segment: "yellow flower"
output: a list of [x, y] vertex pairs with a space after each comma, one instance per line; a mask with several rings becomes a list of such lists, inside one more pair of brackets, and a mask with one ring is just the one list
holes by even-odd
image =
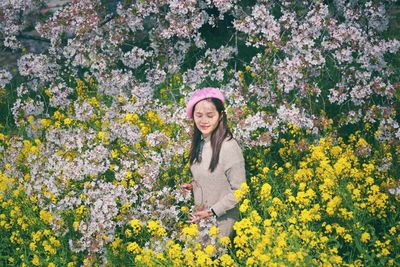
[[283, 251], [282, 248], [278, 247], [274, 247], [272, 250], [273, 254], [277, 257], [281, 257], [279, 256], [283, 255]]
[[127, 113], [124, 118], [123, 121], [125, 122], [129, 122], [133, 124], [138, 123], [140, 121], [139, 116], [135, 113]]
[[115, 149], [114, 148], [111, 152], [111, 157], [114, 159], [118, 157], [119, 155], [118, 151]]
[[353, 239], [351, 235], [349, 234], [345, 234], [344, 238], [345, 242], [349, 243], [353, 241]]
[[112, 245], [113, 250], [115, 250], [120, 247], [122, 243], [122, 239], [118, 237], [111, 243], [111, 247]]
[[329, 224], [328, 223], [325, 227], [326, 231], [326, 233], [331, 233], [332, 231], [333, 230], [331, 225]]
[[365, 183], [368, 185], [370, 185], [374, 184], [374, 179], [372, 177], [368, 177], [365, 179]]
[[333, 262], [339, 265], [341, 265], [342, 261], [343, 261], [342, 257], [337, 255], [333, 255], [332, 258]]
[[220, 244], [224, 247], [228, 247], [231, 243], [231, 241], [229, 237], [225, 236], [221, 238], [220, 239]]
[[278, 213], [274, 210], [272, 210], [269, 215], [270, 215], [271, 219], [276, 219], [278, 217]]
[[249, 188], [247, 184], [246, 183], [242, 183], [239, 189], [235, 191], [234, 192], [234, 196], [235, 198], [238, 202], [241, 201], [242, 198], [249, 192]]
[[209, 233], [208, 233], [210, 237], [217, 237], [219, 233], [219, 230], [217, 226], [212, 226], [209, 231]]
[[204, 252], [209, 256], [212, 256], [216, 250], [214, 246], [212, 245], [207, 245], [205, 249], [204, 248]]
[[31, 242], [29, 245], [29, 247], [32, 251], [36, 251], [37, 247], [35, 242]]
[[61, 245], [60, 241], [58, 240], [53, 236], [52, 235], [49, 239], [51, 244], [55, 246], [56, 247], [60, 247]]
[[197, 259], [196, 264], [198, 266], [211, 266], [212, 264], [213, 263], [211, 258], [207, 254], [200, 250], [197, 250], [195, 253]]
[[130, 170], [126, 171], [125, 176], [127, 179], [131, 179], [133, 176], [133, 175], [132, 171], [128, 171]]
[[34, 255], [33, 259], [31, 260], [33, 261], [31, 261], [34, 266], [39, 266], [40, 264], [40, 260], [38, 256], [36, 255]]
[[247, 199], [246, 198], [240, 206], [239, 209], [241, 213], [242, 213], [246, 212], [249, 207], [249, 200]]
[[54, 218], [51, 212], [43, 210], [41, 210], [40, 213], [40, 217], [46, 224], [50, 224], [54, 219]]
[[72, 227], [73, 225], [73, 228], [76, 232], [78, 230], [80, 223], [79, 221], [74, 221]]
[[193, 264], [193, 263], [195, 259], [194, 253], [193, 252], [191, 248], [186, 248], [188, 249], [185, 249], [183, 253], [184, 253], [184, 257], [186, 262], [188, 265]]
[[338, 159], [338, 160], [334, 165], [334, 169], [337, 176], [340, 176], [347, 172], [351, 169], [351, 164], [347, 157], [342, 157]]
[[266, 183], [265, 182], [261, 188], [260, 196], [262, 200], [265, 200], [270, 198], [271, 196], [271, 192], [272, 188], [270, 184]]
[[54, 111], [53, 118], [57, 120], [58, 120], [62, 119], [64, 115], [58, 111], [56, 111], [55, 113]]
[[362, 146], [367, 146], [368, 144], [368, 143], [365, 139], [361, 137], [361, 139], [360, 137], [357, 143], [357, 146], [364, 147]]
[[193, 238], [197, 236], [198, 234], [198, 225], [196, 224], [190, 224], [190, 225], [183, 228], [182, 230], [182, 234], [185, 236], [190, 237], [188, 238]]
[[108, 143], [109, 137], [107, 133], [105, 132], [100, 131], [100, 132], [97, 133], [97, 138], [103, 142], [104, 143]]
[[73, 122], [73, 119], [69, 118], [65, 118], [64, 120], [64, 124], [68, 126], [69, 125]]
[[129, 242], [127, 246], [127, 251], [129, 252], [136, 253], [140, 253], [141, 249], [139, 245], [135, 242]]
[[96, 108], [99, 108], [100, 107], [100, 103], [99, 102], [96, 98], [97, 97], [93, 97], [89, 99], [88, 102], [89, 104]]
[[381, 252], [381, 255], [384, 257], [390, 254], [390, 252], [387, 248], [383, 248]]
[[239, 81], [243, 81], [244, 79], [244, 73], [242, 71], [238, 71], [239, 79]]
[[336, 196], [328, 202], [327, 205], [326, 211], [328, 215], [333, 216], [335, 211], [338, 206], [342, 201], [342, 199], [338, 196]]
[[238, 202], [242, 200], [241, 199], [245, 196], [244, 195], [243, 191], [239, 189], [239, 190], [234, 191], [234, 196], [235, 198]]
[[187, 210], [189, 210], [187, 206], [183, 206], [180, 208], [181, 212], [185, 213], [189, 211]]
[[255, 261], [254, 257], [249, 257], [246, 261], [246, 266], [255, 266], [256, 264], [256, 259]]
[[237, 265], [231, 257], [232, 256], [226, 255], [228, 254], [223, 254], [220, 258], [220, 264], [222, 267], [226, 267], [235, 266]]
[[262, 171], [264, 174], [268, 173], [270, 169], [268, 167], [264, 167], [262, 170]]
[[138, 234], [142, 227], [142, 226], [140, 221], [136, 219], [134, 219], [130, 221], [130, 226], [132, 227], [135, 234]]
[[367, 243], [370, 239], [371, 238], [369, 233], [367, 232], [363, 232], [365, 233], [362, 233], [361, 237], [361, 241], [364, 243]]
[[391, 227], [391, 229], [389, 231], [390, 234], [393, 235], [396, 233], [396, 227]]
[[249, 192], [249, 187], [246, 183], [242, 183], [240, 186], [240, 188], [245, 194]]
[[342, 152], [342, 148], [339, 146], [336, 146], [332, 147], [330, 151], [331, 155], [335, 156], [333, 157], [338, 157]]
[[151, 234], [158, 236], [165, 236], [166, 234], [166, 230], [160, 225], [159, 221], [155, 221], [151, 220], [153, 221], [149, 221], [147, 227]]
[[296, 263], [297, 259], [298, 261], [297, 256], [297, 254], [293, 252], [288, 252], [287, 254], [287, 258], [289, 262], [293, 264]]
[[51, 121], [50, 119], [41, 119], [40, 122], [40, 124], [42, 128], [46, 128], [50, 126], [52, 122]]

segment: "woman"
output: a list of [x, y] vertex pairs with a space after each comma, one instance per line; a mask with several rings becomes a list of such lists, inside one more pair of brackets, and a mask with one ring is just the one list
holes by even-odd
[[203, 88], [193, 94], [187, 105], [187, 114], [189, 118], [194, 119], [194, 130], [190, 154], [190, 167], [193, 177], [193, 182], [189, 184], [182, 184], [181, 187], [187, 190], [193, 190], [195, 205], [198, 209], [191, 214], [189, 222], [197, 222], [212, 216], [216, 216], [217, 226], [220, 232], [220, 236], [228, 236], [232, 237], [233, 231], [233, 225], [238, 218], [239, 214], [237, 203], [233, 193], [245, 182], [245, 173], [244, 160], [241, 149], [228, 128], [227, 123], [227, 118], [224, 106], [224, 97], [218, 89], [214, 88]]

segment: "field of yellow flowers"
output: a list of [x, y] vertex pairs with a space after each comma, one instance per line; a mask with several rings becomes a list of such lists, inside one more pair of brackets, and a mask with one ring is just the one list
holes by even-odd
[[[328, 127], [325, 134], [317, 139], [311, 133], [289, 123], [285, 133], [268, 147], [256, 147], [245, 149], [246, 169], [249, 181], [234, 193], [240, 204], [241, 219], [235, 224], [236, 238], [218, 238], [218, 229], [209, 221], [199, 225], [185, 223], [191, 208], [191, 198], [176, 189], [179, 183], [190, 180], [186, 150], [178, 145], [190, 136], [173, 120], [168, 120], [172, 108], [160, 114], [151, 110], [138, 114], [123, 109], [138, 100], [119, 98], [119, 103], [108, 107], [108, 98], [96, 93], [96, 86], [93, 81], [88, 81], [87, 86], [79, 80], [76, 87], [78, 98], [73, 105], [85, 105], [92, 110], [91, 116], [84, 120], [72, 119], [70, 115], [78, 111], [72, 106], [64, 111], [55, 111], [50, 118], [29, 117], [19, 124], [31, 127], [36, 133], [35, 139], [13, 134], [1, 134], [2, 171], [0, 175], [1, 205], [0, 221], [2, 265], [31, 266], [88, 266], [105, 264], [109, 266], [344, 266], [396, 266], [400, 259], [400, 206], [399, 185], [389, 168], [382, 168], [388, 161], [398, 165], [399, 144], [395, 147], [371, 140], [372, 129], [367, 125], [344, 138]], [[210, 242], [204, 245], [198, 241], [205, 235], [210, 236]]]
[[[0, 67], [0, 266], [285, 266], [400, 266], [400, 54], [398, 1], [390, 0], [365, 1], [165, 0], [130, 1], [70, 0], [60, 1], [60, 7], [48, 6], [49, 0], [0, 1], [0, 59], [5, 51], [15, 60]], [[244, 151], [247, 181], [235, 193], [240, 211], [240, 220], [235, 223], [235, 238], [220, 237], [213, 218], [194, 224], [186, 222], [195, 207], [191, 195], [179, 189], [179, 185], [192, 181], [188, 160], [193, 122], [186, 118], [185, 105], [195, 90], [207, 86], [217, 87], [224, 93], [229, 126]]]

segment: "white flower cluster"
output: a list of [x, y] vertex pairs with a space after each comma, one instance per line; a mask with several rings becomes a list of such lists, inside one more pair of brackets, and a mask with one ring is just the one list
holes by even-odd
[[9, 71], [2, 69], [0, 69], [0, 87], [3, 87], [7, 85], [12, 79], [12, 75]]
[[228, 61], [232, 58], [232, 55], [236, 52], [236, 48], [222, 46], [217, 49], [207, 49], [204, 56], [202, 60], [197, 61], [196, 66], [192, 69], [187, 70], [183, 75], [183, 80], [186, 85], [192, 88], [194, 88], [201, 83], [206, 79], [218, 81], [223, 81], [226, 76], [226, 69], [228, 65]]
[[57, 73], [57, 65], [50, 62], [49, 58], [45, 55], [41, 54], [39, 55], [35, 55], [30, 53], [22, 56], [18, 61], [18, 69], [20, 74], [24, 76], [28, 76], [32, 78], [38, 78], [44, 81], [49, 81], [53, 79]]
[[71, 101], [71, 100], [67, 98], [75, 91], [64, 83], [60, 83], [62, 84], [52, 84], [48, 89], [51, 94], [50, 100], [50, 104], [52, 107], [59, 108], [63, 109], [68, 107], [70, 105]]
[[100, 252], [103, 248], [104, 244], [113, 240], [113, 234], [118, 223], [114, 219], [115, 216], [119, 214], [119, 210], [118, 205], [123, 205], [131, 202], [132, 200], [131, 196], [127, 194], [121, 185], [117, 186], [110, 183], [104, 182], [98, 183], [92, 182], [87, 184], [82, 192], [86, 197], [82, 204], [89, 210], [86, 219], [87, 220], [81, 220], [77, 230], [83, 236], [78, 240], [70, 240], [70, 246], [71, 250], [77, 252], [87, 250], [91, 252]]
[[286, 105], [281, 105], [278, 109], [277, 113], [278, 119], [282, 122], [288, 122], [300, 128], [313, 129], [317, 129], [315, 128], [314, 127], [313, 118], [311, 118], [303, 111], [302, 111], [293, 104], [289, 107]]
[[147, 58], [151, 57], [153, 53], [150, 51], [151, 52], [146, 52], [146, 51], [138, 47], [135, 47], [123, 55], [122, 60], [123, 63], [127, 66], [133, 69], [135, 69], [137, 68], [144, 63]]
[[246, 45], [253, 45], [257, 48], [261, 46], [267, 46], [269, 41], [276, 46], [280, 46], [280, 30], [281, 32], [280, 26], [276, 19], [271, 15], [266, 5], [258, 4], [252, 8], [252, 14], [241, 19], [235, 20], [234, 25], [235, 29], [239, 31], [243, 32], [249, 35], [249, 38]]

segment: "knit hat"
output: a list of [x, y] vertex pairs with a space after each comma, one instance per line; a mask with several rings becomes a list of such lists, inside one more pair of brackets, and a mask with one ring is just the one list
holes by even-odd
[[187, 104], [187, 114], [189, 118], [193, 118], [193, 110], [195, 105], [202, 100], [209, 98], [216, 98], [222, 101], [223, 105], [224, 103], [224, 97], [222, 93], [216, 88], [211, 87], [207, 87], [199, 90], [194, 93], [191, 97]]

